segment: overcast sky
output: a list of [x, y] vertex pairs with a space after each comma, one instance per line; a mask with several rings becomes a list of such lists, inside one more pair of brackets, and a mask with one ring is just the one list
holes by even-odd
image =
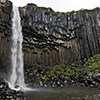
[[24, 6], [28, 3], [33, 3], [37, 5], [38, 6], [51, 7], [53, 10], [58, 11], [65, 12], [74, 10], [78, 10], [82, 8], [89, 9], [91, 9], [97, 7], [97, 6], [100, 7], [100, 0], [10, 0], [15, 4], [13, 5], [20, 6]]

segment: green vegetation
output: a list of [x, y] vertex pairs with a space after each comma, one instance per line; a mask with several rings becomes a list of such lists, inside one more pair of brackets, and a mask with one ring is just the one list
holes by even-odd
[[56, 12], [54, 13], [58, 16], [56, 17], [61, 17], [62, 13], [60, 12]]
[[[84, 74], [85, 73], [89, 74], [89, 76], [92, 76], [98, 73], [100, 73], [100, 54], [96, 54], [98, 55], [94, 55], [94, 56], [89, 58], [85, 64], [83, 66], [84, 70]], [[86, 77], [85, 75], [84, 77]]]
[[91, 15], [95, 16], [95, 8], [94, 10], [90, 10], [89, 12], [89, 16], [93, 16]]
[[[91, 57], [84, 63], [81, 61], [77, 63], [74, 63], [69, 65], [65, 65], [63, 64], [59, 66], [60, 65], [58, 65], [51, 67], [50, 66], [46, 67], [34, 67], [31, 69], [30, 70], [28, 73], [28, 76], [27, 77], [32, 79], [33, 81], [37, 81], [41, 80], [46, 82], [47, 83], [52, 81], [55, 82], [55, 80], [68, 80], [73, 76], [78, 75], [78, 79], [80, 77], [85, 78], [89, 77], [88, 78], [92, 77], [97, 74], [100, 73], [100, 54], [96, 54], [98, 55], [93, 55], [95, 56]], [[99, 79], [99, 76], [98, 77]]]
[[[66, 13], [67, 14], [67, 13], [78, 13], [78, 12], [81, 12], [83, 15], [85, 10], [86, 11], [87, 10], [89, 12], [89, 16], [91, 16], [92, 14], [95, 15], [95, 10], [96, 8], [93, 8], [94, 9], [88, 10], [88, 9], [84, 9], [84, 8], [79, 9], [79, 10], [75, 11], [75, 10], [73, 10], [69, 12], [55, 12], [55, 13], [59, 13], [59, 16], [61, 16], [62, 15], [62, 13]], [[97, 7], [98, 8], [98, 7]]]
[[82, 8], [78, 10], [77, 11], [73, 10], [69, 12], [66, 12], [66, 14], [69, 13], [73, 13], [82, 12], [87, 9]]

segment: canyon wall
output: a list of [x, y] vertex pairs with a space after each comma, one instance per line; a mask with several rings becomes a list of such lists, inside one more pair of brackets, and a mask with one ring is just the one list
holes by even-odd
[[[25, 66], [26, 68], [30, 66], [51, 66], [63, 64], [67, 64], [81, 60], [87, 59], [89, 57], [100, 52], [100, 8], [96, 8], [92, 10], [84, 10], [68, 12], [67, 13], [55, 12], [50, 8], [38, 7], [34, 4], [27, 4], [26, 6], [22, 7], [19, 8], [21, 20], [23, 36], [24, 36], [23, 46], [24, 56], [24, 60]], [[12, 30], [11, 32], [12, 20], [12, 4], [10, 1], [4, 0], [0, 0], [0, 67], [6, 68], [6, 66], [10, 66], [10, 59], [11, 51], [10, 53], [11, 43], [11, 38]]]
[[9, 51], [11, 51], [10, 47], [11, 49], [11, 36], [12, 32], [11, 28], [12, 24], [11, 20], [13, 19], [11, 17], [12, 13], [11, 15], [12, 11], [12, 3], [9, 1], [4, 0], [0, 0], [0, 77], [2, 74], [2, 72], [5, 72], [7, 75], [8, 73], [10, 69], [9, 69], [11, 65], [11, 57], [10, 59], [11, 52]]
[[21, 16], [23, 30], [24, 40], [23, 46], [24, 48], [24, 53], [25, 65], [29, 65], [33, 64], [44, 65], [49, 66], [62, 64], [66, 64], [78, 61], [81, 59], [82, 60], [86, 59], [89, 57], [94, 55], [95, 54], [99, 53], [100, 49], [100, 9], [98, 8], [97, 8], [93, 10], [85, 10], [75, 11], [67, 13], [55, 12], [50, 8], [37, 7], [35, 4], [28, 4], [27, 6], [20, 8], [20, 12]]

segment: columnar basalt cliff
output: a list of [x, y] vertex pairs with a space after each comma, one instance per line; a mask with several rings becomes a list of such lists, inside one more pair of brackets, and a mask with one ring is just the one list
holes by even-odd
[[[28, 5], [20, 9], [22, 21], [23, 32], [24, 38], [24, 42], [23, 47], [24, 45], [24, 53], [25, 65], [32, 65], [36, 64], [44, 66], [49, 66], [62, 64], [66, 63], [65, 64], [73, 62], [80, 59], [80, 54], [79, 47], [80, 47], [76, 40], [75, 41], [74, 27], [72, 26], [71, 25], [67, 26], [69, 24], [71, 24], [69, 20], [69, 23], [68, 23], [67, 14], [62, 13], [58, 13], [54, 12], [51, 8], [45, 8], [37, 7], [36, 5], [32, 4], [28, 4]], [[72, 30], [71, 26], [72, 27], [74, 28]], [[70, 14], [69, 17], [70, 19]], [[67, 28], [69, 27], [70, 29]], [[76, 25], [75, 27], [77, 27]]]
[[98, 8], [97, 8], [93, 10], [86, 10], [68, 13], [65, 13], [55, 12], [50, 8], [45, 8], [37, 7], [36, 5], [32, 4], [28, 4], [28, 5], [20, 9], [23, 30], [24, 40], [23, 47], [24, 45], [24, 53], [25, 65], [29, 65], [33, 64], [44, 65], [49, 66], [62, 64], [66, 64], [77, 61], [81, 59], [87, 58], [91, 56], [92, 56], [100, 51], [100, 26], [100, 9]]
[[[69, 13], [65, 13], [55, 12], [50, 8], [37, 7], [35, 4], [29, 4], [24, 7], [19, 7], [22, 26], [22, 30], [24, 38], [23, 46], [24, 56], [24, 60], [25, 66], [33, 66], [37, 65], [46, 66], [51, 66], [55, 65], [66, 64], [78, 61], [81, 59], [87, 58], [96, 54], [100, 52], [100, 9], [98, 8], [97, 8], [93, 10], [81, 10], [76, 12], [74, 11]], [[11, 37], [12, 31], [11, 32], [12, 20], [11, 22], [12, 15], [12, 3], [9, 1], [4, 0], [0, 0], [0, 67], [1, 69], [5, 68], [10, 65], [10, 57]]]
[[[10, 59], [11, 61], [10, 57], [10, 53], [11, 49], [10, 50], [11, 42], [11, 32], [12, 34], [11, 28], [12, 24], [11, 19], [11, 17], [12, 13], [11, 15], [12, 11], [12, 3], [9, 1], [4, 0], [0, 0], [0, 73], [3, 72], [7, 73], [8, 75], [7, 71], [8, 73], [9, 71], [8, 65], [10, 68], [10, 62], [11, 64]], [[0, 76], [2, 75], [1, 73]]]

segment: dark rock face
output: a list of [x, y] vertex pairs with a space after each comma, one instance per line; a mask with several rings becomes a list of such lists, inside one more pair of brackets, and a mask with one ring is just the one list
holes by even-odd
[[[31, 66], [38, 66], [36, 65], [43, 66], [51, 66], [63, 64], [66, 64], [78, 61], [81, 59], [83, 60], [91, 56], [100, 52], [100, 9], [98, 8], [97, 8], [93, 10], [87, 10], [75, 12], [67, 13], [54, 12], [51, 8], [45, 8], [37, 7], [36, 5], [32, 4], [28, 4], [27, 6], [20, 8], [19, 7], [22, 25], [22, 29], [24, 37], [23, 47], [24, 55], [24, 59], [25, 65], [26, 67]], [[1, 0], [0, 5], [0, 66], [1, 64], [0, 69], [3, 69], [10, 65], [10, 57], [11, 37], [11, 33], [12, 33], [11, 29], [12, 21], [11, 23], [12, 13], [12, 3], [9, 1], [5, 0], [2, 2]]]
[[4, 80], [5, 79], [0, 78], [0, 100], [27, 100], [26, 97], [23, 92], [19, 91], [11, 90], [8, 85]]
[[[24, 44], [23, 42], [24, 49], [24, 53], [25, 65], [38, 64], [38, 65], [47, 66], [58, 65], [64, 63], [70, 63], [80, 59], [80, 56], [79, 45], [75, 39], [74, 29], [68, 29], [68, 18], [67, 20], [68, 15], [63, 13], [60, 16], [60, 13], [56, 13], [49, 8], [48, 9], [44, 8], [40, 8], [35, 5], [31, 4], [28, 4], [26, 7], [20, 8], [22, 23], [24, 39]], [[69, 22], [70, 23], [71, 19]]]
[[12, 3], [9, 1], [4, 0], [0, 0], [0, 77], [2, 74], [1, 72], [4, 72], [8, 74], [8, 71], [10, 69], [6, 67], [10, 66], [10, 48], [11, 44], [10, 46], [11, 37], [11, 33], [12, 33], [11, 28], [12, 22], [11, 21], [11, 17], [12, 13], [11, 15], [12, 11], [11, 13], [12, 9]]
[[25, 65], [35, 65], [33, 64], [40, 65], [50, 66], [54, 65], [65, 64], [69, 63], [74, 62], [81, 59], [83, 60], [91, 56], [92, 56], [100, 51], [100, 38], [99, 40], [100, 34], [99, 35], [100, 29], [100, 9], [98, 8], [89, 11], [87, 10], [75, 12], [67, 13], [57, 13], [52, 10], [53, 9], [47, 8], [40, 8], [33, 4], [28, 4], [28, 5], [22, 8], [20, 8], [21, 17], [23, 30], [24, 40], [23, 47], [24, 45], [24, 55]]

